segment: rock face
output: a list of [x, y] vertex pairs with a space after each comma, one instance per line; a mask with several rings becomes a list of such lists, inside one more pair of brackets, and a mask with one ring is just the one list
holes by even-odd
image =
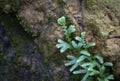
[[[32, 40], [34, 44], [33, 47], [30, 45], [27, 46], [31, 48], [27, 50], [34, 49], [35, 47], [41, 54], [37, 53], [38, 59], [44, 58], [42, 64], [45, 66], [40, 67], [45, 69], [42, 76], [52, 78], [47, 81], [70, 81], [68, 77], [69, 76], [69, 72], [65, 70], [64, 64], [63, 61], [64, 55], [59, 55], [57, 50], [55, 46], [57, 39], [62, 37], [62, 31], [60, 27], [58, 25], [56, 21], [60, 16], [66, 16], [69, 24], [73, 23], [78, 31], [76, 34], [79, 35], [80, 31], [78, 28], [79, 27], [79, 23], [81, 23], [82, 15], [80, 10], [81, 8], [79, 1], [79, 0], [28, 0], [16, 0], [18, 1], [10, 0], [1, 0], [0, 3], [1, 10], [2, 10], [8, 14], [12, 12], [16, 12], [14, 13], [16, 16], [18, 21], [22, 26], [26, 32], [27, 33], [29, 33], [32, 37], [33, 38], [29, 40]], [[88, 35], [87, 36], [87, 41], [93, 41], [97, 44], [95, 52], [100, 54], [104, 57], [106, 58], [110, 58], [106, 60], [108, 60], [114, 63], [114, 68], [113, 66], [114, 73], [115, 75], [120, 76], [119, 62], [120, 54], [120, 9], [119, 11], [120, 5], [119, 6], [120, 0], [84, 0], [83, 5], [84, 24], [84, 28]], [[33, 65], [31, 65], [31, 61], [27, 61], [31, 59], [28, 55], [22, 57], [20, 57], [24, 59], [23, 62], [24, 62], [30, 66], [31, 66], [31, 69], [34, 69], [34, 59], [33, 61]], [[13, 47], [15, 43], [16, 44], [15, 40], [19, 40], [20, 39], [14, 39], [10, 41], [13, 43]], [[44, 74], [45, 72], [49, 71], [49, 75], [48, 76]], [[65, 76], [65, 79], [60, 80], [62, 79], [58, 76], [62, 76], [61, 77]], [[22, 41], [18, 41], [17, 45], [18, 44]], [[8, 35], [10, 34], [12, 33], [8, 33]], [[25, 39], [23, 40], [28, 40], [26, 39]], [[24, 42], [24, 45], [26, 46]], [[44, 78], [43, 81], [45, 80]]]
[[90, 1], [86, 1], [85, 4], [84, 21], [86, 26], [86, 30], [88, 30], [92, 31], [92, 32], [94, 36], [94, 40], [95, 40], [97, 44], [96, 48], [97, 46], [97, 53], [100, 53], [102, 56], [107, 57], [108, 57], [110, 61], [114, 63], [114, 67], [113, 69], [117, 71], [114, 71], [115, 75], [119, 75], [120, 77], [119, 64], [118, 66], [119, 62], [118, 59], [120, 55], [120, 31], [119, 33], [120, 29], [120, 18], [119, 20], [120, 14], [119, 9], [120, 7], [118, 3], [120, 2], [119, 0], [113, 1], [115, 0], [97, 0], [99, 1], [92, 0], [93, 2], [93, 4], [90, 4]]
[[[74, 19], [74, 23], [76, 23], [75, 19], [68, 12], [67, 7], [65, 4], [65, 2], [57, 0], [51, 1], [53, 0], [44, 0], [46, 1], [40, 0], [32, 0], [34, 1], [26, 0], [22, 0], [24, 1], [18, 0], [17, 2], [11, 1], [10, 4], [8, 0], [1, 2], [1, 6], [2, 10], [6, 12], [10, 17], [7, 16], [2, 13], [1, 14], [0, 18], [1, 23], [4, 27], [12, 45], [14, 49], [14, 54], [12, 54], [12, 58], [14, 58], [12, 61], [11, 59], [9, 63], [10, 65], [8, 66], [7, 64], [4, 66], [5, 65], [1, 65], [4, 67], [12, 67], [12, 69], [10, 68], [6, 69], [8, 68], [3, 69], [3, 73], [5, 73], [7, 69], [7, 71], [9, 75], [6, 79], [4, 78], [1, 79], [4, 81], [4, 80], [8, 80], [15, 81], [13, 80], [24, 81], [32, 81], [30, 80], [39, 81], [70, 81], [70, 76], [69, 72], [64, 65], [64, 60], [62, 59], [66, 57], [64, 55], [60, 55], [55, 46], [56, 44], [57, 39], [62, 37], [62, 32], [61, 27], [58, 26], [56, 20], [57, 22], [57, 18], [63, 15], [68, 15], [66, 16], [71, 17], [67, 20], [72, 22], [72, 19]], [[16, 13], [17, 14], [12, 15], [11, 15], [7, 13], [11, 13], [11, 11], [15, 11]], [[19, 21], [18, 23], [16, 20], [10, 18], [14, 17], [15, 15]], [[14, 24], [19, 23], [24, 27], [22, 28], [21, 26], [17, 25]], [[15, 4], [15, 10], [13, 10], [13, 8], [12, 4]], [[7, 8], [3, 6], [9, 5], [9, 7]], [[2, 59], [1, 57], [1, 60], [8, 60], [6, 59]], [[7, 77], [5, 76], [0, 76], [1, 77]], [[13, 77], [11, 79], [11, 76], [15, 76]], [[31, 35], [30, 37], [29, 39], [29, 35]], [[18, 2], [18, 6], [17, 4]], [[26, 34], [25, 32], [26, 30]]]

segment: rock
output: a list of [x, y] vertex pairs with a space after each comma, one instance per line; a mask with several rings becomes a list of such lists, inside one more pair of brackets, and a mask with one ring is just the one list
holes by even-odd
[[[57, 48], [55, 46], [57, 42], [57, 40], [62, 37], [63, 37], [63, 33], [62, 30], [60, 26], [58, 26], [57, 20], [60, 16], [67, 15], [68, 23], [70, 23], [71, 25], [72, 21], [74, 21], [74, 23], [76, 23], [77, 26], [77, 22], [75, 20], [73, 16], [71, 16], [72, 14], [70, 14], [69, 12], [65, 12], [65, 10], [67, 10], [67, 8], [65, 4], [61, 4], [61, 2], [64, 3], [63, 1], [57, 1], [57, 0], [45, 0], [44, 2], [43, 0], [28, 1], [28, 0], [23, 0], [23, 1], [19, 0], [18, 1], [20, 4], [18, 4], [17, 6], [16, 1], [11, 1], [15, 3], [12, 3], [10, 2], [10, 5], [9, 2], [7, 3], [7, 1], [4, 1], [4, 3], [1, 3], [2, 5], [0, 5], [0, 7], [3, 7], [4, 5], [9, 5], [9, 8], [3, 8], [3, 11], [5, 9], [7, 13], [10, 13], [10, 10], [12, 10], [13, 6], [11, 6], [12, 4], [16, 4], [15, 6], [16, 6], [17, 9], [15, 9], [15, 12], [18, 12], [15, 14], [17, 16], [17, 19], [19, 20], [19, 23], [23, 26], [23, 28], [21, 26], [18, 27], [16, 25], [14, 26], [14, 23], [16, 24], [16, 22], [18, 22], [17, 20], [12, 20], [13, 19], [5, 20], [6, 21], [2, 20], [2, 16], [1, 19], [7, 32], [7, 33], [10, 36], [11, 42], [15, 50], [15, 55], [13, 56], [14, 58], [13, 60], [15, 63], [13, 63], [13, 69], [10, 71], [12, 77], [14, 74], [17, 75], [17, 76], [11, 78], [11, 80], [15, 80], [15, 77], [19, 80], [22, 80], [22, 81], [35, 80], [39, 81], [70, 81], [70, 74], [69, 71], [65, 67], [63, 62], [65, 59], [65, 55], [59, 55], [59, 52], [57, 51]], [[13, 26], [9, 25], [10, 23], [13, 24]], [[17, 74], [13, 72], [17, 71], [18, 73]], [[28, 37], [29, 35], [31, 35], [30, 38]], [[12, 21], [12, 23], [8, 21]], [[17, 21], [13, 23], [13, 21]], [[15, 17], [15, 16], [12, 16], [12, 17]], [[10, 69], [8, 69], [8, 72]], [[4, 19], [6, 19], [5, 17]], [[22, 29], [24, 29], [23, 31]], [[10, 66], [12, 65], [10, 64]], [[14, 71], [13, 69], [15, 69]], [[28, 33], [28, 36], [27, 36]], [[14, 64], [17, 63], [17, 64]], [[25, 32], [26, 31], [26, 33]]]
[[[81, 22], [82, 16], [80, 10], [80, 5], [78, 1], [79, 0], [68, 0], [70, 1], [64, 0], [19, 0], [15, 1], [11, 0], [10, 1], [6, 0], [0, 2], [0, 6], [5, 12], [10, 13], [11, 11], [15, 11], [16, 13], [15, 14], [26, 32], [27, 33], [31, 34], [32, 33], [34, 43], [36, 44], [35, 47], [39, 49], [39, 51], [43, 54], [45, 65], [43, 68], [45, 69], [44, 74], [48, 71], [48, 75], [45, 74], [45, 77], [48, 76], [50, 77], [52, 81], [54, 80], [57, 81], [62, 80], [58, 77], [64, 75], [69, 75], [68, 71], [65, 71], [65, 68], [64, 70], [65, 74], [58, 74], [62, 71], [63, 72], [62, 68], [63, 68], [62, 64], [64, 64], [62, 61], [65, 56], [59, 55], [57, 50], [55, 46], [58, 38], [64, 37], [63, 36], [63, 35], [61, 27], [59, 27], [57, 23], [57, 19], [63, 15], [67, 17], [68, 23], [68, 24], [72, 24], [73, 23], [76, 27], [77, 30], [76, 35], [79, 35], [82, 30], [79, 30], [79, 23]], [[94, 41], [97, 45], [95, 50], [92, 50], [96, 53], [98, 53], [102, 55], [105, 59], [109, 57], [108, 61], [114, 62], [114, 74], [118, 76], [120, 72], [119, 71], [119, 64], [117, 61], [120, 57], [120, 31], [120, 5], [119, 7], [120, 0], [85, 0], [84, 2], [83, 0], [84, 20], [85, 30], [87, 33], [87, 42], [90, 41]], [[27, 58], [24, 58], [25, 63], [31, 66], [29, 62], [31, 63], [30, 58], [26, 57]], [[14, 44], [19, 44], [20, 41], [14, 41], [13, 45]], [[50, 67], [50, 71], [48, 68], [46, 67]], [[69, 79], [66, 79], [66, 81], [69, 81]], [[57, 77], [55, 75], [58, 73]], [[60, 63], [60, 65], [56, 64]], [[34, 64], [32, 67], [34, 68]]]
[[[95, 53], [99, 53], [101, 55], [106, 59], [114, 63], [114, 74], [117, 76], [119, 76], [120, 71], [119, 70], [119, 64], [118, 59], [120, 59], [120, 31], [119, 33], [120, 29], [119, 19], [120, 15], [119, 10], [120, 7], [118, 3], [120, 2], [119, 0], [98, 0], [98, 3], [94, 2], [94, 3], [89, 4], [90, 2], [91, 1], [95, 1], [97, 0], [90, 0], [86, 2], [85, 1], [84, 17], [85, 29], [90, 31], [91, 30], [93, 34], [94, 40], [97, 44], [96, 48], [98, 49], [94, 50]], [[103, 3], [101, 4], [97, 4], [99, 3]], [[88, 5], [86, 5], [87, 3]], [[110, 59], [107, 59], [108, 58]], [[118, 80], [118, 77], [117, 78]]]

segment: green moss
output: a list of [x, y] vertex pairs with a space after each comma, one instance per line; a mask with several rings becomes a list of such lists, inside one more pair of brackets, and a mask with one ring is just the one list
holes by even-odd
[[49, 38], [45, 37], [47, 36], [42, 34], [39, 39], [40, 39], [40, 44], [39, 42], [40, 45], [39, 50], [41, 50], [41, 52], [46, 56], [44, 57], [48, 57], [52, 55], [53, 55], [54, 51], [55, 53], [55, 48], [53, 44], [51, 44], [51, 41], [50, 43]]
[[120, 4], [119, 6], [120, 0], [105, 0], [105, 4], [108, 8], [114, 10], [112, 11], [117, 11], [115, 12], [117, 16], [118, 14], [120, 17], [120, 9], [119, 11], [120, 7]]
[[[87, 24], [87, 27], [88, 29], [93, 31], [94, 35], [98, 37], [102, 40], [106, 40], [109, 36], [109, 35], [111, 32], [115, 32], [115, 28], [117, 27], [114, 27], [119, 25], [119, 14], [120, 16], [119, 11], [119, 4], [120, 0], [102, 0], [104, 1], [96, 0], [88, 0], [83, 3], [85, 3], [84, 7], [85, 5], [85, 11], [84, 9], [85, 13], [85, 17], [84, 15], [85, 19], [84, 17], [85, 24]], [[94, 9], [92, 9], [92, 5], [96, 5], [97, 7]]]
[[20, 0], [0, 0], [0, 6], [3, 10], [6, 14], [7, 13], [15, 11], [19, 8], [20, 2]]
[[98, 9], [98, 5], [99, 7], [98, 2], [97, 0], [85, 0], [84, 3], [84, 7], [89, 10], [94, 10]]
[[35, 32], [32, 32], [25, 20], [21, 18], [17, 15], [17, 19], [20, 21], [17, 23], [21, 23], [20, 24], [24, 29], [27, 33], [28, 33], [33, 37], [37, 35]]

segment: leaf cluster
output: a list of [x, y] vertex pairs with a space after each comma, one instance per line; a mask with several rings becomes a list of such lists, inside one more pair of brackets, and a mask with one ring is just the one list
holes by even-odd
[[86, 34], [85, 32], [82, 32], [80, 36], [77, 36], [73, 39], [70, 38], [73, 32], [74, 33], [76, 30], [74, 25], [70, 25], [68, 28], [66, 25], [66, 20], [64, 16], [62, 16], [62, 17], [57, 20], [59, 21], [57, 21], [60, 26], [61, 24], [64, 34], [65, 38], [66, 38], [65, 40], [59, 39], [58, 40], [58, 45], [57, 43], [56, 47], [59, 48], [61, 53], [62, 53], [68, 50], [69, 49], [71, 50], [73, 54], [71, 54], [67, 55], [68, 60], [69, 59], [67, 63], [65, 63], [65, 66], [70, 66], [70, 72], [72, 72], [74, 74], [81, 74], [83, 75], [83, 79], [82, 77], [81, 81], [108, 81], [112, 79], [114, 79], [113, 75], [108, 73], [107, 71], [107, 67], [111, 67], [114, 65], [110, 62], [105, 62], [103, 58], [102, 56], [101, 58], [101, 56], [97, 54], [93, 54], [89, 52], [89, 48], [96, 45], [95, 44], [94, 42], [86, 43], [86, 42], [85, 38]]

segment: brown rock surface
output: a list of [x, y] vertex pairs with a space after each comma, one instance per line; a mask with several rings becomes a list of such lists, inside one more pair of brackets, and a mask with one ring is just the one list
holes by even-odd
[[[5, 0], [3, 4], [1, 2], [1, 6], [0, 7], [4, 10], [10, 11], [11, 9], [17, 12], [16, 14], [18, 19], [19, 19], [21, 24], [27, 32], [32, 32], [32, 35], [35, 36], [34, 42], [36, 43], [39, 48], [40, 51], [44, 54], [46, 62], [47, 61], [53, 62], [54, 63], [52, 64], [56, 66], [50, 66], [57, 71], [54, 71], [54, 74], [55, 73], [59, 71], [60, 73], [61, 68], [57, 68], [57, 63], [55, 63], [55, 62], [57, 58], [57, 62], [63, 60], [62, 58], [63, 57], [56, 54], [57, 53], [58, 53], [55, 46], [57, 39], [62, 37], [62, 31], [60, 27], [58, 25], [56, 21], [60, 16], [66, 16], [69, 24], [73, 23], [74, 24], [75, 24], [77, 31], [79, 26], [78, 23], [79, 23], [79, 19], [81, 19], [81, 12], [79, 11], [80, 7], [78, 0], [43, 0], [19, 0], [16, 2], [15, 0], [14, 4], [10, 2], [11, 3], [7, 3], [8, 0]], [[114, 62], [115, 69], [114, 72], [116, 75], [120, 75], [119, 72], [120, 74], [118, 59], [120, 59], [120, 11], [119, 13], [120, 5], [119, 7], [120, 0], [86, 0], [83, 5], [84, 7], [84, 20], [85, 30], [88, 34], [87, 39], [87, 41], [89, 41], [93, 40], [97, 44], [96, 49], [97, 47], [96, 52], [100, 54], [104, 57], [108, 57], [111, 58], [107, 60]], [[76, 34], [79, 35], [80, 31]], [[59, 74], [58, 76], [55, 76], [58, 78]]]

